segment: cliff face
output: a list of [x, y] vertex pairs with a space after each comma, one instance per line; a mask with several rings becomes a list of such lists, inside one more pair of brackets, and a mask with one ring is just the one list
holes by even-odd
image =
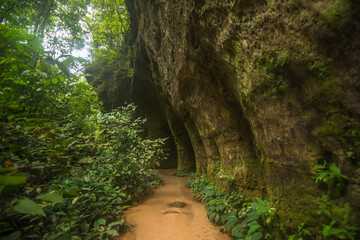
[[[359, 214], [360, 184], [359, 154], [360, 144], [360, 91], [359, 70], [360, 44], [359, 3], [355, 0], [291, 0], [287, 1], [277, 0], [202, 0], [176, 1], [154, 0], [148, 1], [128, 0], [127, 4], [132, 17], [132, 29], [135, 63], [135, 84], [145, 77], [160, 100], [165, 115], [177, 148], [178, 168], [186, 170], [196, 169], [200, 173], [206, 173], [214, 182], [225, 188], [234, 188], [249, 197], [269, 197], [277, 211], [284, 226], [294, 228], [303, 221], [313, 226], [319, 220], [315, 210], [321, 201], [324, 192], [336, 205], [342, 207], [349, 203], [355, 214]], [[335, 163], [348, 178], [345, 185], [334, 192], [330, 182], [320, 187], [314, 183], [312, 168], [325, 163]], [[223, 180], [231, 176], [235, 178], [230, 186]]]

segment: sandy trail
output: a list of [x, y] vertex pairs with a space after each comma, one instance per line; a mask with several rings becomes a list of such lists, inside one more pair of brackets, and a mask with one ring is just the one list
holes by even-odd
[[[127, 210], [125, 214], [128, 222], [134, 226], [123, 235], [114, 239], [119, 240], [224, 240], [231, 239], [228, 235], [221, 233], [218, 226], [214, 226], [206, 217], [206, 211], [204, 206], [199, 202], [193, 200], [193, 194], [190, 189], [185, 186], [185, 178], [176, 177], [171, 174], [170, 170], [158, 170], [159, 175], [163, 178], [164, 185], [155, 190], [154, 194], [142, 203]], [[169, 207], [168, 204], [176, 201], [185, 202], [187, 205], [183, 208], [179, 208]], [[165, 213], [169, 211], [171, 213]]]

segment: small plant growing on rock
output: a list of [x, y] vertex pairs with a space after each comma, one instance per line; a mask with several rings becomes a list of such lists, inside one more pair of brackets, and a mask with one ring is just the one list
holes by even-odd
[[234, 176], [229, 175], [224, 172], [225, 171], [221, 171], [216, 175], [220, 178], [218, 179], [224, 180], [228, 183], [233, 183], [235, 179]]
[[316, 183], [320, 182], [324, 182], [325, 183], [330, 182], [336, 179], [337, 180], [341, 182], [348, 179], [346, 175], [342, 174], [340, 168], [338, 167], [334, 164], [333, 164], [328, 167], [327, 167], [324, 165], [319, 165], [311, 169], [315, 171], [315, 175], [314, 178]]
[[328, 167], [325, 165], [318, 165], [311, 170], [315, 171], [315, 175], [313, 178], [315, 179], [315, 183], [322, 183], [323, 186], [327, 186], [327, 190], [329, 195], [330, 196], [334, 199], [339, 198], [343, 193], [345, 184], [348, 178], [346, 175], [342, 174], [340, 168], [335, 165], [336, 164], [332, 164]]
[[297, 232], [298, 230], [297, 234], [292, 235], [288, 237], [288, 240], [292, 240], [296, 239], [299, 240], [303, 240], [303, 237], [306, 236], [310, 236], [311, 234], [311, 233], [305, 226], [304, 228], [305, 222], [304, 222], [302, 223], [301, 224], [297, 226]]

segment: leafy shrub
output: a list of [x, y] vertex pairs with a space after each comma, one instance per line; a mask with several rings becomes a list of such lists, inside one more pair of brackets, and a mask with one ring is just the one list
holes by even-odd
[[327, 187], [327, 194], [323, 194], [318, 203], [318, 207], [319, 225], [310, 232], [311, 226], [306, 227], [306, 221], [297, 226], [297, 233], [289, 236], [288, 240], [298, 239], [296, 240], [309, 239], [356, 239], [356, 232], [360, 229], [349, 225], [350, 211], [349, 203], [346, 203], [341, 207], [331, 201], [327, 198], [339, 198], [340, 192], [344, 187], [348, 176], [342, 174], [340, 169], [334, 164], [330, 164], [328, 167], [325, 163], [324, 165], [318, 165], [312, 169], [314, 174], [313, 178], [317, 184]]
[[[2, 180], [2, 196], [1, 207], [4, 212], [0, 220], [3, 225], [8, 226], [2, 234], [7, 234], [12, 231], [22, 231], [23, 236], [42, 237], [46, 239], [55, 239], [62, 237], [78, 236], [87, 239], [117, 235], [120, 227], [125, 225], [125, 221], [121, 214], [133, 198], [139, 196], [147, 189], [157, 184], [159, 179], [153, 170], [158, 163], [159, 159], [165, 156], [160, 147], [164, 140], [160, 139], [152, 141], [139, 138], [140, 125], [145, 121], [138, 119], [132, 120], [132, 115], [136, 109], [133, 104], [107, 114], [99, 114], [96, 120], [101, 131], [92, 136], [78, 136], [76, 139], [66, 127], [61, 128], [62, 134], [68, 138], [49, 134], [39, 140], [46, 140], [51, 142], [51, 138], [62, 144], [55, 153], [51, 154], [52, 150], [45, 145], [40, 151], [51, 156], [58, 154], [58, 160], [63, 159], [65, 161], [22, 161], [24, 157], [32, 155], [22, 150], [20, 157], [14, 153], [18, 160], [12, 168], [3, 166], [0, 171], [7, 173], [2, 178], [13, 176], [9, 185], [19, 186], [16, 190], [11, 188], [3, 189], [8, 186]], [[33, 144], [36, 139], [22, 139], [24, 144]], [[24, 184], [27, 179], [25, 186], [20, 187], [19, 183]], [[65, 141], [71, 137], [71, 142]], [[14, 174], [19, 176], [14, 178]], [[12, 223], [16, 223], [15, 227]]]
[[270, 207], [270, 204], [268, 200], [264, 200], [257, 198], [255, 203], [246, 202], [245, 197], [235, 192], [227, 192], [219, 190], [218, 188], [210, 184], [205, 176], [201, 176], [196, 178], [188, 180], [187, 185], [190, 186], [195, 194], [194, 199], [202, 201], [206, 205], [208, 218], [216, 224], [222, 223], [223, 225], [222, 229], [226, 231], [237, 239], [275, 239], [271, 233], [271, 224], [275, 216], [275, 209]]
[[33, 238], [38, 239], [103, 239], [116, 235], [126, 224], [122, 214], [134, 198], [138, 197], [151, 187], [158, 185], [159, 179], [153, 169], [158, 165], [158, 161], [166, 156], [161, 148], [165, 139], [145, 140], [139, 136], [144, 119], [134, 119], [135, 106], [129, 105], [109, 113], [101, 113], [101, 105], [93, 88], [82, 78], [68, 73], [66, 64], [48, 56], [35, 36], [23, 32], [0, 24], [0, 182], [0, 238], [5, 239]]

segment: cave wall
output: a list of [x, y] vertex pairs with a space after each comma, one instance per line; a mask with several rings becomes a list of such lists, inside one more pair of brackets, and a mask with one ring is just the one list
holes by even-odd
[[[349, 202], [355, 221], [359, 222], [360, 176], [359, 157], [350, 158], [346, 155], [350, 150], [359, 156], [360, 142], [360, 100], [359, 61], [360, 37], [359, 2], [355, 0], [287, 0], [179, 0], [175, 1], [155, 0], [127, 0], [132, 22], [132, 42], [134, 46], [135, 72], [147, 67], [149, 80], [158, 94], [177, 147], [179, 169], [189, 170], [196, 168], [197, 172], [207, 174], [210, 179], [220, 186], [229, 188], [223, 176], [233, 176], [235, 180], [231, 187], [251, 198], [256, 197], [269, 197], [285, 227], [294, 228], [302, 222], [315, 226], [319, 220], [316, 210], [323, 194], [332, 195], [314, 183], [312, 168], [318, 164], [335, 163], [348, 178], [345, 188], [337, 195], [333, 193], [332, 200], [340, 207]], [[147, 61], [141, 61], [145, 55]]]
[[174, 140], [176, 140], [175, 136], [172, 134], [171, 129], [166, 117], [164, 105], [162, 103], [158, 93], [153, 84], [151, 76], [151, 70], [149, 66], [150, 61], [147, 55], [142, 55], [135, 59], [134, 66], [143, 66], [135, 71], [132, 81], [131, 88], [124, 88], [122, 91], [131, 93], [131, 97], [130, 102], [134, 103], [137, 107], [137, 117], [146, 118], [146, 123], [145, 123], [143, 136], [150, 139], [166, 138], [164, 149], [168, 156], [168, 157], [160, 161], [160, 165], [159, 168], [176, 168], [178, 164], [177, 148]]

